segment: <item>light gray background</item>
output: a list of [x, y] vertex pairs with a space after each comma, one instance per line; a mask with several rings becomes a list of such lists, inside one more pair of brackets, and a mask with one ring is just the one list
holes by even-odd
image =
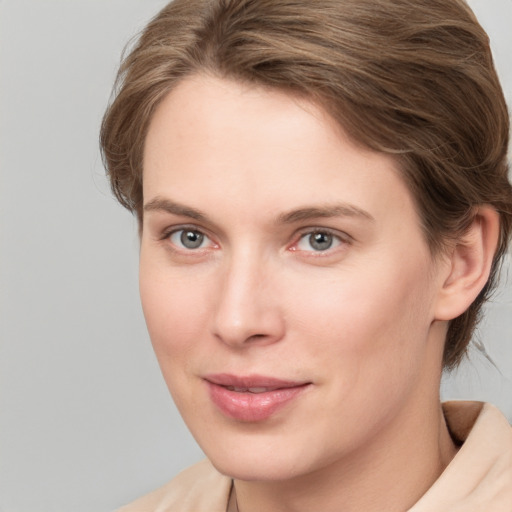
[[[0, 350], [0, 510], [7, 512], [107, 512], [167, 481], [180, 469], [202, 457], [174, 409], [152, 353], [140, 309], [137, 287], [137, 239], [135, 222], [110, 196], [97, 148], [98, 128], [124, 44], [166, 2], [161, 0], [0, 0]], [[492, 306], [480, 334], [501, 373], [478, 354], [443, 384], [443, 397], [483, 399], [497, 403], [512, 421], [512, 281], [508, 281]], [[512, 0], [471, 0], [472, 5], [492, 37], [495, 56], [508, 97], [512, 101], [512, 30]]]

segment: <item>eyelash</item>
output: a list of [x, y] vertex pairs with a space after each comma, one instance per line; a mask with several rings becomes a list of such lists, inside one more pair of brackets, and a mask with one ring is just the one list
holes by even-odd
[[[292, 251], [301, 251], [307, 253], [311, 253], [312, 256], [316, 257], [320, 257], [329, 255], [336, 251], [338, 247], [351, 243], [351, 239], [349, 235], [328, 228], [320, 227], [313, 227], [302, 230], [299, 234], [297, 240], [288, 249]], [[311, 237], [316, 234], [321, 235], [327, 235], [332, 238], [332, 243], [337, 245], [333, 246], [331, 245], [324, 250], [315, 250], [314, 248], [306, 249], [302, 249], [298, 247], [301, 241]]]
[[[314, 257], [320, 257], [329, 255], [336, 251], [340, 246], [346, 245], [351, 243], [351, 239], [349, 235], [328, 228], [314, 227], [310, 227], [300, 231], [292, 244], [287, 247], [287, 250], [307, 253]], [[201, 247], [202, 243], [196, 248], [185, 247], [172, 240], [172, 237], [179, 234], [188, 232], [192, 233], [196, 233], [208, 240], [213, 247], [219, 247], [216, 243], [212, 241], [211, 237], [202, 230], [192, 225], [175, 227], [164, 232], [160, 239], [168, 241], [174, 250], [189, 253], [201, 253], [210, 247]], [[304, 249], [299, 248], [300, 242], [316, 234], [321, 235], [326, 235], [330, 237], [334, 246], [330, 245], [324, 250], [315, 250], [314, 248]]]
[[171, 240], [173, 236], [182, 233], [181, 237], [185, 233], [196, 233], [202, 237], [206, 240], [210, 240], [211, 244], [216, 245], [206, 233], [202, 230], [194, 226], [186, 226], [174, 227], [164, 232], [161, 237], [161, 240], [168, 240], [172, 246], [174, 246], [175, 250], [189, 252], [200, 252], [204, 251], [205, 247], [198, 246], [197, 248], [191, 248], [180, 246], [175, 242]]

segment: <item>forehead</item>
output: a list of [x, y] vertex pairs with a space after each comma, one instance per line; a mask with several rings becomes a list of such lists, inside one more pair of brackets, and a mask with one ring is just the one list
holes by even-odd
[[411, 197], [399, 174], [395, 161], [391, 157], [356, 145], [326, 112], [310, 101], [278, 90], [268, 89], [198, 74], [183, 80], [159, 105], [151, 122], [146, 141], [144, 157], [144, 199], [146, 203], [156, 196], [167, 196], [198, 204], [210, 201], [220, 204], [228, 203], [239, 212], [253, 215], [268, 211], [293, 209], [300, 204], [349, 202], [364, 210], [393, 208], [413, 212]]

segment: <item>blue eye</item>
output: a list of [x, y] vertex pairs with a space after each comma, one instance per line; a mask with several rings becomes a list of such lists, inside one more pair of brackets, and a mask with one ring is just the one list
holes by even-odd
[[338, 246], [342, 243], [341, 239], [337, 236], [327, 231], [318, 230], [316, 231], [304, 234], [299, 240], [297, 244], [297, 249], [304, 251], [309, 251], [322, 252]]
[[184, 248], [189, 250], [193, 250], [203, 248], [211, 243], [210, 239], [205, 235], [199, 231], [192, 229], [180, 229], [170, 234], [169, 238], [172, 243], [178, 247]]

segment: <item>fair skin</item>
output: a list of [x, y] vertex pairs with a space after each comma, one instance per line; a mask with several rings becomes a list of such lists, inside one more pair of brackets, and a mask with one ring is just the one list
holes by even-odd
[[[497, 217], [490, 209], [481, 208], [463, 244], [454, 245], [441, 257], [433, 258], [425, 241], [413, 201], [391, 157], [358, 147], [323, 111], [310, 102], [284, 93], [198, 74], [181, 82], [160, 104], [151, 122], [145, 146], [143, 186], [145, 206], [141, 236], [140, 285], [143, 309], [154, 348], [169, 389], [189, 429], [218, 470], [234, 478], [239, 511], [383, 511], [403, 511], [411, 507], [428, 488], [456, 453], [441, 412], [438, 393], [447, 321], [463, 312], [484, 285], [497, 235]], [[211, 382], [212, 376], [228, 374], [250, 385], [258, 375], [294, 383], [301, 389], [291, 400], [272, 410], [246, 406], [252, 398], [246, 389], [233, 390]], [[238, 409], [223, 408], [211, 397], [214, 388], [234, 403], [243, 403]]]

